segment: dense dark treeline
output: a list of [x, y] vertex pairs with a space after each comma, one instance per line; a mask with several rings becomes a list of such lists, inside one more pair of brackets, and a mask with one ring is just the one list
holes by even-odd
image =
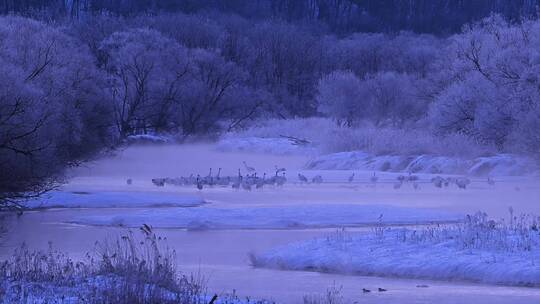
[[[355, 0], [359, 7], [362, 14], [367, 14], [364, 23], [353, 26], [354, 30], [383, 31], [390, 31], [409, 30], [426, 33], [440, 33], [445, 34], [458, 32], [464, 24], [480, 20], [492, 14], [498, 14], [512, 20], [523, 18], [535, 17], [537, 13], [537, 7], [540, 1], [534, 0], [385, 0], [381, 1], [373, 0]], [[360, 16], [353, 16], [354, 20]]]
[[76, 16], [105, 11], [123, 15], [134, 15], [142, 13], [172, 12], [199, 13], [205, 11], [218, 11], [222, 13], [233, 13], [245, 17], [259, 20], [264, 19], [277, 18], [290, 22], [315, 22], [325, 24], [334, 32], [342, 34], [356, 32], [394, 32], [405, 30], [425, 33], [448, 34], [458, 32], [464, 24], [482, 19], [494, 13], [515, 21], [524, 18], [536, 17], [540, 0], [374, 0], [15, 0], [0, 0], [0, 13], [27, 13], [33, 10], [51, 9], [56, 17], [60, 15]]

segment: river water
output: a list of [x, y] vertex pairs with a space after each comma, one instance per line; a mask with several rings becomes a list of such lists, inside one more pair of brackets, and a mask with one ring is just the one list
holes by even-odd
[[[252, 268], [249, 261], [249, 253], [264, 251], [277, 246], [327, 235], [335, 229], [303, 229], [259, 230], [249, 229], [190, 231], [183, 229], [155, 229], [158, 235], [166, 237], [168, 245], [176, 250], [179, 269], [186, 273], [199, 272], [207, 279], [209, 292], [221, 294], [235, 291], [238, 295], [276, 300], [281, 303], [301, 303], [303, 295], [321, 293], [333, 286], [340, 288], [347, 303], [540, 303], [540, 289], [486, 285], [463, 282], [442, 282], [412, 279], [403, 279], [330, 274], [301, 271], [286, 271]], [[494, 216], [505, 216], [509, 205], [519, 212], [533, 212], [540, 215], [540, 192], [537, 181], [508, 180], [491, 190], [481, 183], [467, 192], [452, 190], [440, 192], [427, 187], [420, 191], [410, 190], [393, 191], [390, 185], [371, 188], [362, 185], [352, 186], [339, 182], [346, 179], [350, 172], [322, 172], [329, 182], [321, 187], [293, 185], [277, 191], [267, 190], [255, 193], [240, 193], [224, 189], [214, 189], [200, 193], [193, 189], [173, 189], [168, 191], [201, 195], [208, 201], [218, 206], [287, 206], [292, 204], [331, 203], [385, 204], [415, 207], [431, 207], [454, 212], [471, 212], [484, 209]], [[298, 170], [307, 158], [299, 156], [259, 156], [248, 154], [220, 153], [204, 146], [189, 147], [174, 147], [129, 149], [116, 156], [73, 171], [71, 182], [63, 188], [72, 191], [125, 190], [125, 178], [134, 178], [133, 189], [155, 191], [149, 181], [149, 177], [189, 175], [194, 172], [205, 174], [208, 167], [230, 167], [223, 172], [233, 175], [240, 160], [247, 159], [249, 163], [271, 171], [274, 165], [287, 166], [289, 171]], [[22, 216], [8, 218], [8, 231], [0, 241], [0, 256], [5, 257], [24, 241], [31, 248], [46, 248], [51, 241], [55, 249], [65, 251], [75, 258], [83, 258], [86, 253], [93, 250], [96, 241], [114, 238], [127, 232], [126, 228], [89, 226], [68, 224], [72, 219], [84, 216], [126, 214], [138, 209], [56, 209], [28, 212]], [[362, 293], [362, 288], [375, 290], [379, 287], [389, 290], [385, 292]], [[350, 228], [353, 232], [361, 228]], [[428, 288], [417, 288], [418, 284]], [[365, 173], [366, 180], [371, 173]]]

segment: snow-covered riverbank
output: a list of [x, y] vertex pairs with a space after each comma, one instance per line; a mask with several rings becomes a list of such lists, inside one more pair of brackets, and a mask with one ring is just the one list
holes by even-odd
[[478, 213], [463, 223], [445, 226], [436, 226], [416, 228], [387, 229], [383, 227], [375, 227], [371, 233], [352, 234], [341, 230], [324, 238], [291, 244], [252, 257], [252, 263], [259, 267], [267, 267], [285, 270], [302, 270], [360, 275], [455, 281], [468, 281], [497, 284], [540, 287], [540, 246], [539, 217], [535, 216], [516, 217], [516, 223], [507, 224], [488, 219], [485, 214]]
[[307, 169], [318, 170], [369, 170], [378, 171], [422, 173], [437, 174], [449, 174], [473, 176], [516, 176], [535, 173], [539, 171], [536, 163], [529, 159], [507, 154], [503, 154], [487, 157], [482, 157], [471, 159], [466, 159], [438, 156], [425, 155], [411, 156], [396, 156], [392, 155], [382, 156], [376, 156], [361, 152], [342, 152], [318, 157], [310, 161], [306, 166]]

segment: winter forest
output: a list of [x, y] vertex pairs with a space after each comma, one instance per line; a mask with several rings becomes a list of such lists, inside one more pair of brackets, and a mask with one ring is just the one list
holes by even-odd
[[[261, 231], [276, 242], [245, 249], [240, 255], [249, 258], [250, 267], [283, 274], [290, 270], [369, 276], [469, 282], [513, 286], [540, 286], [540, 269], [534, 261], [540, 259], [539, 209], [540, 115], [540, 1], [375, 0], [0, 0], [0, 259], [7, 258], [0, 266], [0, 303], [296, 303], [291, 294], [279, 294], [278, 281], [295, 283], [299, 277], [273, 274], [275, 281], [264, 283], [277, 297], [257, 287], [219, 297], [216, 289], [231, 291], [225, 277], [234, 273], [217, 274], [217, 288], [189, 276], [176, 277], [173, 252], [160, 252], [158, 228], [181, 244], [192, 242], [190, 231], [205, 231], [208, 244], [222, 240], [213, 233], [228, 229]], [[17, 240], [33, 244], [37, 210], [62, 209], [45, 221], [78, 224], [81, 235], [111, 236], [95, 227], [140, 228], [147, 244], [137, 250], [138, 236], [100, 247], [99, 258], [81, 266], [57, 251], [36, 251], [23, 247], [16, 249], [15, 264], [8, 261]], [[300, 303], [349, 303], [351, 277], [333, 279], [343, 287], [330, 287], [331, 280], [316, 279], [317, 290], [329, 288], [324, 295], [314, 295], [307, 289]], [[85, 278], [84, 301], [54, 302], [67, 281]], [[417, 296], [396, 297], [384, 286], [357, 290], [383, 297], [370, 303], [417, 303]], [[495, 297], [515, 302], [503, 286], [490, 296], [461, 294], [462, 303], [478, 300], [488, 303]], [[36, 292], [35, 283], [55, 285], [50, 294]], [[123, 295], [93, 288], [112, 282]], [[431, 297], [451, 296], [452, 286], [442, 286]], [[487, 268], [466, 254], [490, 256]], [[24, 281], [25, 292], [14, 292], [13, 281]], [[388, 279], [390, 288], [401, 289], [405, 283]], [[396, 266], [389, 251], [406, 258]], [[286, 238], [274, 230], [291, 229], [295, 232]], [[358, 256], [374, 256], [380, 264], [363, 261]], [[338, 230], [321, 239], [321, 228]], [[534, 287], [522, 304], [540, 294]], [[356, 234], [365, 225], [372, 234]], [[432, 282], [413, 283], [421, 290]], [[415, 246], [421, 247], [415, 256], [408, 251]], [[264, 207], [246, 207], [253, 200]], [[510, 220], [499, 221], [510, 209]], [[53, 282], [46, 281], [49, 276], [62, 277]], [[285, 207], [276, 209], [274, 198]], [[516, 216], [511, 206], [524, 213]], [[129, 210], [125, 215], [113, 208]], [[184, 229], [176, 235], [170, 229]]]

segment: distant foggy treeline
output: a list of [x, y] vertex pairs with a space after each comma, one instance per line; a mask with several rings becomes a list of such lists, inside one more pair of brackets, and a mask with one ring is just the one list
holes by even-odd
[[193, 13], [217, 11], [224, 13], [231, 13], [257, 20], [278, 18], [290, 22], [316, 22], [328, 27], [331, 31], [342, 34], [361, 31], [368, 32], [396, 32], [402, 30], [407, 30], [424, 33], [450, 34], [459, 31], [463, 24], [479, 20], [493, 13], [499, 14], [510, 20], [515, 20], [537, 16], [540, 0], [0, 0], [0, 13], [13, 13], [34, 14], [39, 12], [58, 17], [62, 16], [79, 17], [98, 12], [108, 12], [125, 16], [143, 13], [175, 12]]
[[397, 128], [403, 130], [421, 130], [434, 136], [460, 135], [480, 144], [495, 147], [495, 151], [538, 155], [540, 142], [540, 21], [529, 20], [513, 24], [496, 15], [467, 27], [460, 33], [446, 38], [403, 32], [398, 34], [360, 33], [338, 36], [314, 24], [295, 24], [280, 20], [255, 20], [234, 15], [213, 12], [197, 14], [169, 13], [120, 16], [105, 14], [88, 15], [84, 18], [67, 18], [34, 20], [15, 16], [0, 17], [0, 202], [37, 193], [62, 177], [62, 170], [67, 166], [89, 159], [104, 149], [115, 146], [129, 135], [149, 133], [173, 133], [181, 139], [219, 133], [244, 127], [260, 119], [326, 116], [345, 127]]

